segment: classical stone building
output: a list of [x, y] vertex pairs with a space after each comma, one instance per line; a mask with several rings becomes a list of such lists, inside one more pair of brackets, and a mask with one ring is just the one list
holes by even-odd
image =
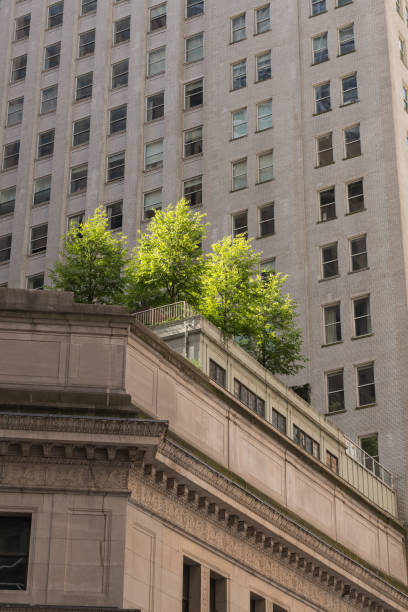
[[144, 612], [284, 612], [372, 610], [378, 612], [407, 610], [408, 599], [405, 533], [397, 512], [396, 494], [391, 482], [373, 474], [348, 452], [345, 435], [273, 376], [257, 387], [257, 400], [264, 398], [264, 414], [258, 401], [251, 410], [249, 396], [235, 396], [214, 379], [214, 363], [227, 351], [230, 355], [226, 375], [250, 386], [258, 373], [252, 360], [234, 346], [218, 346], [216, 331], [200, 321], [206, 354], [201, 371], [119, 307], [74, 305], [71, 294], [0, 288], [0, 612], [27, 610], [129, 609]]

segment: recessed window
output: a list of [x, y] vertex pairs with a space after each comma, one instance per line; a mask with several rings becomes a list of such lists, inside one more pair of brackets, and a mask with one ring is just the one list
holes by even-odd
[[76, 99], [77, 101], [85, 99], [92, 97], [93, 81], [93, 72], [91, 72], [77, 77], [76, 82]]
[[16, 141], [11, 143], [4, 145], [3, 152], [3, 160], [2, 169], [6, 170], [14, 168], [18, 166], [19, 159], [20, 145], [20, 141]]
[[151, 170], [161, 168], [163, 165], [163, 138], [154, 142], [148, 143], [145, 146], [145, 170]]
[[165, 48], [164, 46], [153, 50], [149, 52], [148, 57], [148, 76], [151, 77], [165, 72]]
[[122, 42], [128, 41], [130, 38], [130, 16], [128, 16], [119, 20], [114, 23], [114, 44], [118, 44]]
[[374, 364], [370, 363], [362, 366], [357, 367], [357, 379], [358, 401], [358, 406], [361, 407], [367, 405], [374, 404], [376, 401], [375, 385], [374, 374]]
[[406, 43], [404, 39], [400, 37], [399, 40], [399, 44], [400, 58], [402, 62], [406, 65]]
[[340, 303], [339, 303], [324, 307], [323, 311], [324, 313], [324, 340], [326, 345], [333, 344], [342, 340], [341, 326], [340, 309]]
[[184, 181], [183, 186], [183, 197], [189, 202], [190, 206], [193, 206], [202, 204], [203, 198], [202, 176], [198, 176]]
[[248, 232], [248, 211], [243, 211], [243, 212], [236, 214], [232, 216], [232, 222], [233, 236], [236, 237], [242, 234], [247, 236]]
[[265, 6], [255, 10], [255, 29], [257, 35], [270, 30], [270, 6], [269, 4]]
[[271, 258], [271, 259], [264, 261], [263, 260], [260, 264], [260, 273], [262, 280], [266, 280], [270, 277], [269, 276], [276, 273], [276, 258]]
[[44, 63], [44, 70], [49, 70], [54, 68], [59, 67], [60, 63], [61, 43], [57, 41], [57, 43], [50, 45], [45, 48]]
[[26, 54], [12, 59], [11, 64], [11, 75], [10, 79], [12, 83], [25, 79], [26, 75], [27, 63], [27, 55]]
[[79, 35], [79, 41], [78, 56], [81, 57], [94, 54], [95, 48], [95, 30], [90, 30]]
[[264, 81], [271, 78], [271, 51], [267, 51], [256, 56], [256, 82]]
[[335, 193], [335, 186], [328, 188], [319, 192], [319, 220], [322, 222], [328, 221], [336, 218]]
[[57, 106], [58, 90], [58, 85], [53, 85], [53, 86], [43, 89], [41, 93], [41, 98], [40, 113], [43, 114], [55, 111]]
[[202, 126], [198, 126], [200, 127], [193, 128], [184, 132], [184, 156], [185, 158], [200, 154], [202, 153], [203, 149], [203, 130]]
[[326, 112], [331, 110], [330, 82], [329, 81], [314, 87], [315, 105], [315, 113], [318, 114]]
[[245, 12], [235, 17], [231, 18], [231, 42], [233, 43], [238, 42], [246, 38], [246, 19]]
[[210, 359], [209, 364], [209, 377], [215, 382], [219, 385], [225, 388], [226, 386], [226, 370], [216, 363], [214, 360]]
[[338, 247], [337, 242], [331, 244], [321, 248], [322, 262], [322, 278], [325, 279], [333, 277], [339, 275], [338, 258]]
[[287, 430], [287, 421], [286, 417], [273, 408], [272, 410], [272, 425], [282, 433], [286, 436]]
[[259, 233], [260, 237], [268, 236], [275, 232], [275, 225], [274, 204], [272, 203], [264, 206], [259, 209]]
[[354, 74], [341, 78], [342, 94], [342, 104], [345, 105], [358, 101], [358, 96], [357, 75], [355, 72]]
[[320, 167], [325, 166], [331, 164], [334, 160], [333, 155], [332, 132], [320, 136], [316, 138], [317, 152], [317, 165]]
[[234, 378], [234, 395], [244, 404], [260, 416], [265, 418], [265, 401], [249, 389], [238, 380]]
[[160, 92], [149, 96], [146, 99], [146, 121], [150, 122], [164, 117], [164, 92]]
[[327, 390], [328, 412], [336, 412], [345, 409], [344, 388], [344, 377], [343, 370], [342, 369], [332, 372], [326, 374]]
[[370, 300], [370, 296], [364, 296], [353, 300], [354, 333], [355, 337], [364, 336], [372, 332], [371, 319]]
[[83, 164], [71, 169], [70, 186], [70, 193], [73, 194], [84, 192], [86, 191], [87, 187], [88, 164]]
[[189, 63], [203, 59], [204, 55], [204, 37], [203, 33], [199, 33], [185, 40], [185, 62]]
[[162, 189], [160, 188], [153, 191], [144, 194], [144, 219], [149, 219], [153, 217], [156, 211], [162, 209]]
[[313, 16], [317, 15], [326, 11], [326, 0], [311, 0], [311, 12], [312, 16]]
[[0, 518], [0, 557], [2, 561], [0, 567], [0, 590], [26, 591], [27, 587], [27, 581], [31, 518], [26, 516], [11, 515], [2, 515]]
[[246, 87], [246, 60], [242, 60], [238, 62], [231, 65], [231, 69], [232, 83], [232, 90], [237, 90]]
[[268, 129], [272, 127], [272, 99], [270, 99], [257, 104], [257, 132], [262, 131]]
[[31, 13], [26, 15], [22, 16], [15, 19], [15, 29], [14, 40], [16, 41], [25, 39], [29, 38], [30, 33]]
[[122, 229], [123, 209], [123, 204], [121, 200], [117, 202], [113, 203], [106, 206], [106, 211], [108, 222], [108, 229], [113, 231]]
[[107, 165], [107, 181], [109, 182], [124, 178], [125, 172], [125, 152], [121, 152], [108, 156]]
[[350, 242], [350, 255], [351, 261], [350, 268], [353, 272], [365, 269], [368, 267], [368, 259], [367, 252], [366, 235], [364, 235], [359, 237], [351, 239]]
[[248, 132], [247, 115], [247, 108], [242, 108], [231, 113], [232, 123], [232, 139], [235, 139], [247, 136]]
[[358, 212], [364, 210], [364, 202], [363, 183], [363, 179], [359, 179], [361, 180], [351, 182], [347, 186], [348, 212], [351, 213]]
[[183, 559], [183, 571], [182, 594], [182, 612], [195, 612], [201, 609], [201, 566], [185, 557]]
[[313, 54], [312, 60], [313, 64], [317, 64], [325, 61], [329, 59], [328, 50], [328, 36], [327, 32], [319, 35], [312, 38], [312, 56]]
[[150, 32], [166, 27], [167, 11], [167, 6], [165, 2], [163, 4], [153, 7], [150, 10], [149, 18], [150, 24]]
[[48, 224], [43, 224], [38, 226], [31, 228], [30, 253], [32, 255], [33, 255], [45, 252], [47, 247]]
[[232, 163], [232, 191], [234, 191], [248, 187], [247, 180], [247, 160], [246, 158]]
[[339, 470], [339, 466], [338, 457], [337, 457], [328, 451], [326, 449], [326, 465], [329, 469], [338, 474]]
[[[378, 463], [379, 459], [378, 433], [367, 436], [360, 437], [360, 444], [362, 449], [366, 454], [364, 461], [365, 467], [371, 471], [373, 471], [374, 467], [374, 461]], [[375, 469], [376, 473], [379, 469]]]
[[81, 3], [81, 15], [84, 15], [89, 13], [94, 12], [97, 10], [97, 0], [82, 0]]
[[55, 130], [53, 129], [39, 134], [38, 143], [38, 156], [39, 158], [53, 155], [54, 150]]
[[195, 107], [199, 106], [203, 104], [203, 79], [198, 79], [198, 80], [185, 84], [184, 93], [184, 104], [185, 110], [189, 110]]
[[127, 106], [126, 104], [111, 110], [109, 113], [109, 133], [112, 134], [119, 132], [122, 132], [126, 130], [127, 120]]
[[250, 612], [266, 612], [266, 600], [262, 597], [261, 597], [256, 594], [251, 592], [250, 595]]
[[352, 0], [337, 0], [337, 7], [341, 7], [351, 3], [354, 1]]
[[48, 28], [56, 27], [62, 25], [63, 21], [64, 2], [62, 1], [54, 4], [48, 7]]
[[50, 202], [51, 188], [51, 175], [38, 178], [34, 181], [34, 186], [33, 205], [45, 204]]
[[125, 59], [112, 65], [111, 84], [112, 90], [119, 87], [128, 85], [128, 80], [129, 60]]
[[8, 102], [7, 115], [7, 121], [6, 125], [9, 126], [15, 125], [21, 123], [23, 116], [24, 96], [19, 98], [15, 99]]
[[[12, 236], [11, 234], [8, 235], [0, 236], [0, 263], [8, 262], [10, 259], [11, 254]], [[1, 574], [1, 568], [0, 570], [0, 576]], [[0, 590], [1, 588], [1, 582], [0, 584]]]
[[73, 134], [72, 145], [77, 146], [89, 143], [90, 133], [90, 117], [85, 117], [87, 118], [80, 119], [74, 122], [73, 127]]
[[10, 214], [14, 212], [16, 195], [16, 186], [0, 191], [0, 216]]
[[340, 29], [339, 30], [339, 54], [344, 55], [354, 51], [355, 50], [354, 27], [354, 23]]
[[186, 18], [189, 18], [194, 17], [200, 15], [204, 13], [204, 0], [186, 0]]
[[44, 273], [40, 273], [32, 276], [27, 277], [27, 289], [36, 290], [43, 290], [44, 288], [45, 279], [44, 277]]
[[269, 151], [258, 155], [258, 182], [262, 183], [270, 181], [273, 179], [273, 151]]
[[69, 216], [67, 222], [67, 229], [69, 230], [80, 227], [84, 222], [85, 220], [85, 214], [86, 213], [82, 212], [77, 214]]
[[320, 460], [320, 444], [303, 431], [297, 426], [293, 424], [293, 441], [297, 444], [307, 452], [316, 458], [316, 459]]

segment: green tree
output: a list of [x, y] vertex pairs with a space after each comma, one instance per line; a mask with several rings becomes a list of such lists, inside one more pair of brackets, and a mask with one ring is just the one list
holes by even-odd
[[143, 307], [155, 306], [185, 300], [194, 306], [198, 304], [203, 266], [203, 258], [201, 250], [201, 244], [207, 234], [207, 224], [203, 223], [204, 214], [192, 211], [185, 199], [174, 205], [169, 205], [164, 211], [157, 211], [146, 232], [140, 235], [138, 247], [133, 252], [127, 271], [126, 303], [131, 310]]
[[126, 239], [121, 233], [113, 233], [108, 230], [108, 219], [102, 206], [96, 209], [94, 216], [77, 226], [71, 226], [64, 238], [63, 248], [60, 254], [60, 258], [49, 271], [49, 275], [52, 282], [52, 288], [74, 292], [74, 298], [76, 302], [112, 304], [121, 302], [125, 283], [123, 271], [128, 259], [127, 254]]

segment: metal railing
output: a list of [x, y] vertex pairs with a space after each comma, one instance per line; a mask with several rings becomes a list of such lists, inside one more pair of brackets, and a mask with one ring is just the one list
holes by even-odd
[[181, 320], [198, 314], [196, 310], [185, 301], [181, 301], [175, 303], [158, 307], [152, 308], [134, 313], [136, 320], [147, 326], [151, 326], [158, 325], [173, 321]]
[[346, 454], [357, 462], [387, 485], [388, 487], [392, 488], [394, 487], [393, 480], [393, 476], [391, 472], [385, 468], [371, 456], [364, 451], [363, 449], [346, 437], [345, 436], [346, 444]]

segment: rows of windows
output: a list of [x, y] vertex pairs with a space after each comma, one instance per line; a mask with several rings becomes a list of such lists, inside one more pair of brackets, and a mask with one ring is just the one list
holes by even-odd
[[[367, 363], [355, 367], [356, 383], [356, 406], [359, 408], [370, 406], [376, 403], [376, 395], [374, 373], [374, 363]], [[346, 406], [345, 400], [344, 381], [344, 370], [341, 368], [326, 373], [327, 403], [327, 411], [331, 413], [345, 410]]]
[[[310, 0], [311, 12], [311, 16], [315, 16], [327, 12], [328, 8], [329, 0]], [[351, 4], [354, 0], [335, 0], [334, 7], [339, 8]]]

